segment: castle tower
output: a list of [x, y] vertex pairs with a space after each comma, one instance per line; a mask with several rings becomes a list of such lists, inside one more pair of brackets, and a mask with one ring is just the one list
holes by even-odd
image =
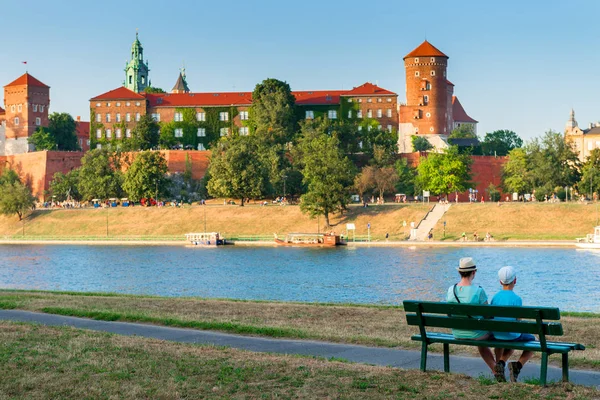
[[28, 138], [33, 135], [38, 127], [48, 127], [48, 115], [50, 102], [49, 95], [49, 87], [29, 74], [26, 73], [4, 87], [5, 121], [4, 139], [0, 146], [4, 155], [19, 154], [28, 152], [33, 150], [33, 146], [28, 143]]
[[143, 91], [146, 87], [150, 86], [148, 61], [144, 62], [143, 55], [143, 48], [136, 32], [136, 38], [131, 47], [131, 59], [126, 65], [125, 71], [126, 75], [124, 86], [129, 89], [137, 93]]
[[575, 113], [573, 109], [571, 109], [569, 120], [567, 121], [565, 129], [568, 133], [569, 132], [573, 130], [578, 127], [577, 121], [575, 119]]
[[185, 69], [186, 68], [182, 68], [176, 83], [172, 89], [171, 93], [189, 93], [189, 88], [186, 80]]

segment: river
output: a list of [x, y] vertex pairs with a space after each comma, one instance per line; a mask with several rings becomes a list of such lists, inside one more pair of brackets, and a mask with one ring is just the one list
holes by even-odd
[[600, 312], [600, 301], [597, 296], [600, 285], [600, 252], [560, 248], [425, 248], [388, 247], [366, 248], [313, 248], [237, 247], [203, 248], [161, 246], [16, 245], [1, 245], [0, 250], [0, 288], [108, 292], [170, 296], [195, 296], [213, 298], [223, 298], [395, 305], [406, 299], [437, 300], [444, 299], [447, 288], [458, 280], [456, 269], [460, 257], [474, 257], [479, 269], [475, 282], [485, 288], [489, 297], [501, 289], [496, 275], [499, 267], [513, 265], [518, 271], [516, 291], [523, 299], [525, 305], [559, 306], [562, 310]]

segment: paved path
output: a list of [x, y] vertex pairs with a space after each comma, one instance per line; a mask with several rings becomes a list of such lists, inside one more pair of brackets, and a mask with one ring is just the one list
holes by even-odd
[[[342, 344], [303, 340], [275, 339], [237, 335], [215, 332], [132, 323], [102, 321], [80, 318], [14, 310], [0, 310], [0, 320], [6, 320], [38, 323], [53, 326], [66, 326], [125, 335], [131, 335], [187, 343], [207, 344], [230, 347], [252, 351], [317, 356], [328, 358], [333, 357], [345, 359], [354, 362], [396, 367], [406, 369], [418, 369], [420, 364], [420, 351], [415, 351]], [[483, 375], [491, 376], [490, 371], [480, 358], [451, 356], [451, 371], [476, 377]], [[570, 369], [570, 379], [573, 383], [600, 388], [600, 372]], [[539, 378], [540, 368], [539, 364], [529, 363], [523, 369], [520, 378], [534, 377]], [[428, 358], [428, 369], [443, 370], [443, 356], [431, 353]], [[548, 367], [548, 382], [561, 380], [560, 368]]]
[[441, 218], [442, 218], [449, 208], [450, 208], [451, 204], [435, 204], [433, 208], [419, 224], [414, 235], [410, 237], [410, 240], [424, 241], [428, 239], [428, 235], [431, 229], [433, 229]]

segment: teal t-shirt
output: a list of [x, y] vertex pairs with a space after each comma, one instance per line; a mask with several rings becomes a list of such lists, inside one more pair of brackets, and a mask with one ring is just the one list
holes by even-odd
[[[478, 286], [453, 286], [448, 289], [446, 301], [450, 303], [458, 303], [456, 298], [457, 296], [461, 304], [485, 304], [488, 299], [487, 295], [482, 287]], [[452, 332], [455, 338], [470, 339], [476, 339], [488, 333], [488, 331], [452, 329]], [[455, 297], [454, 293], [457, 293]]]
[[[510, 306], [522, 306], [522, 299], [511, 290], [502, 290], [495, 294], [491, 301], [491, 305]], [[520, 335], [519, 333], [503, 332], [493, 332], [495, 338], [499, 340], [513, 340], [517, 339]], [[495, 320], [510, 321], [514, 321], [517, 319], [513, 318], [496, 317]]]

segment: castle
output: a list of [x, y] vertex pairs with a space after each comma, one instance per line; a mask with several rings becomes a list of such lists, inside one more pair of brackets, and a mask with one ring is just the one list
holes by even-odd
[[[447, 139], [453, 129], [463, 124], [469, 125], [475, 134], [477, 121], [469, 117], [453, 92], [454, 85], [446, 79], [448, 57], [426, 40], [404, 58], [406, 74], [406, 104], [398, 104], [398, 94], [368, 82], [349, 90], [293, 91], [301, 118], [311, 119], [319, 117], [352, 121], [356, 123], [357, 130], [378, 128], [399, 133], [398, 149], [400, 153], [412, 153], [412, 135], [424, 135], [438, 150], [448, 147]], [[170, 93], [146, 93], [145, 89], [150, 86], [148, 61], [144, 59], [143, 48], [137, 33], [131, 48], [131, 59], [126, 63], [124, 85], [90, 99], [90, 140], [92, 148], [116, 144], [131, 137], [132, 130], [143, 115], [151, 115], [155, 121], [170, 124], [168, 133], [179, 146], [206, 151], [222, 137], [235, 132], [241, 135], [249, 134], [248, 120], [252, 99], [252, 92], [229, 92], [199, 93], [190, 91], [184, 69], [180, 71], [176, 82]]]
[[566, 124], [565, 129], [565, 140], [569, 141], [573, 146], [574, 150], [578, 153], [579, 160], [585, 162], [590, 155], [592, 150], [595, 149], [600, 148], [600, 122], [594, 123], [590, 123], [588, 129], [581, 129], [575, 119], [575, 114], [574, 110], [571, 110], [569, 119]]

